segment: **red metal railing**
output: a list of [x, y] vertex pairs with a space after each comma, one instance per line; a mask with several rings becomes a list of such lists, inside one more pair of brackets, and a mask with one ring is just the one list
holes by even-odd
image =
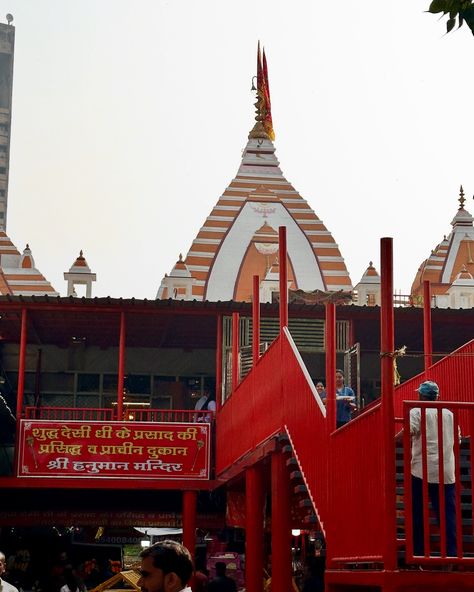
[[382, 426], [380, 406], [357, 418], [331, 434], [330, 439], [329, 463], [331, 468], [329, 475], [329, 488], [330, 516], [327, 522], [327, 535], [330, 546], [331, 560], [337, 562], [373, 562], [382, 561], [384, 536], [383, 521], [383, 499], [384, 493], [383, 472]]
[[[77, 408], [55, 407], [25, 407], [25, 419], [60, 420], [101, 421], [112, 421], [116, 419], [116, 413], [115, 409], [109, 408]], [[125, 409], [122, 421], [157, 422], [179, 422], [179, 423], [212, 421], [214, 417], [213, 412], [208, 411], [156, 409]]]
[[325, 409], [286, 327], [284, 333], [275, 340], [256, 366], [245, 378], [222, 407], [216, 423], [217, 442], [216, 447], [216, 470], [217, 476], [238, 460], [279, 432], [287, 432], [304, 473], [308, 488], [320, 520], [324, 521], [327, 496], [327, 434], [325, 422]]
[[261, 358], [256, 366], [242, 381], [232, 395], [225, 403], [218, 414], [216, 424], [216, 474], [218, 475], [231, 466], [233, 463], [283, 429], [281, 399], [281, 377], [277, 369], [280, 365], [280, 338], [277, 338]]
[[318, 518], [324, 530], [328, 514], [328, 504], [333, 502], [328, 499], [328, 433], [326, 423], [326, 410], [314, 386], [310, 376], [304, 364], [287, 328], [285, 328], [281, 341], [282, 410], [283, 414], [283, 425], [290, 439], [294, 453], [302, 470], [307, 488]]
[[[384, 495], [383, 472], [382, 426], [380, 403], [363, 413], [341, 429], [327, 436], [325, 411], [313, 389], [312, 382], [286, 328], [229, 398], [219, 412], [217, 426], [216, 466], [218, 475], [275, 434], [285, 430], [289, 436], [315, 508], [331, 546], [331, 562], [377, 562], [383, 559], [384, 539], [383, 499]], [[441, 388], [442, 398], [448, 401], [470, 397], [466, 385], [474, 384], [474, 366], [471, 355], [474, 351], [474, 340], [431, 367], [428, 377], [437, 381]], [[426, 378], [425, 372], [397, 389], [395, 400], [396, 415], [401, 418], [403, 397], [413, 399], [415, 388]], [[471, 421], [466, 408], [462, 407], [457, 412], [463, 434], [474, 434], [474, 425], [468, 429]], [[396, 464], [394, 458], [386, 461]]]
[[[404, 514], [406, 553], [406, 563], [423, 563], [432, 564], [460, 562], [474, 564], [472, 538], [474, 534], [473, 521], [472, 489], [472, 465], [474, 425], [474, 403], [458, 403], [415, 401], [404, 403], [403, 424], [404, 494]], [[417, 504], [413, 513], [413, 500], [411, 463], [410, 411], [416, 408], [420, 410], [420, 419], [422, 450], [422, 494], [420, 499], [418, 480]], [[436, 423], [434, 429], [438, 438], [430, 438], [431, 447], [435, 446], [431, 453], [429, 462], [425, 461], [428, 449], [426, 416], [431, 408], [438, 410], [431, 421]], [[469, 449], [462, 453], [458, 433], [461, 413], [465, 417], [468, 431], [462, 435], [470, 435]], [[439, 499], [439, 523], [435, 526], [429, 511], [428, 501], [434, 497]], [[454, 485], [444, 482], [452, 477], [448, 467], [451, 450], [454, 456]], [[419, 549], [414, 548], [414, 528], [419, 532]], [[462, 503], [462, 498], [471, 499], [470, 512], [465, 508], [470, 504]], [[450, 439], [447, 443], [443, 442], [445, 437]], [[450, 415], [444, 410], [452, 412], [451, 420]], [[422, 503], [422, 512], [418, 510]], [[429, 432], [433, 433], [433, 425]]]
[[[440, 390], [440, 399], [444, 401], [463, 402], [473, 401], [472, 390], [470, 385], [474, 384], [474, 339], [437, 362], [427, 370], [398, 386], [395, 390], [394, 404], [396, 417], [402, 417], [403, 411], [403, 402], [417, 399], [416, 390], [421, 382], [428, 380], [436, 382]], [[466, 430], [464, 412], [460, 412], [461, 430]]]

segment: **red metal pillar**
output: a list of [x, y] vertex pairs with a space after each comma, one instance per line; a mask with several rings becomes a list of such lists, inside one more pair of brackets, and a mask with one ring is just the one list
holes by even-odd
[[183, 534], [183, 544], [189, 550], [194, 562], [196, 540], [195, 536], [196, 528], [197, 491], [184, 490], [183, 493], [183, 507], [182, 512]]
[[394, 368], [393, 363], [394, 341], [393, 281], [393, 249], [392, 238], [381, 238], [381, 373], [382, 387], [381, 406], [383, 427], [384, 463], [384, 529], [385, 533], [384, 564], [385, 570], [395, 570], [397, 565], [396, 514], [395, 433], [394, 418]]
[[424, 313], [423, 317], [424, 329], [424, 357], [425, 363], [424, 365], [425, 371], [433, 364], [432, 355], [432, 334], [431, 311], [431, 288], [429, 280], [423, 280], [423, 299]]
[[326, 417], [328, 432], [329, 434], [336, 429], [336, 387], [335, 383], [336, 363], [336, 315], [335, 304], [332, 302], [327, 302], [325, 306], [325, 333], [326, 367]]
[[279, 296], [280, 302], [279, 306], [280, 320], [280, 333], [284, 329], [282, 328], [288, 325], [288, 304], [287, 255], [286, 227], [280, 225], [279, 230]]
[[259, 295], [260, 281], [258, 275], [253, 275], [253, 289], [252, 312], [252, 324], [253, 328], [252, 339], [252, 347], [253, 367], [255, 367], [260, 357], [260, 302]]
[[125, 364], [125, 352], [126, 330], [126, 325], [125, 312], [121, 310], [120, 319], [119, 353], [118, 368], [117, 405], [117, 420], [123, 420], [123, 408], [124, 386]]
[[262, 592], [264, 561], [264, 496], [263, 477], [261, 467], [255, 466], [251, 466], [246, 469], [246, 566], [246, 588], [247, 592]]
[[20, 345], [19, 356], [18, 379], [16, 415], [17, 419], [21, 418], [23, 414], [23, 401], [24, 395], [25, 373], [26, 358], [27, 338], [27, 321], [28, 315], [26, 307], [21, 309], [21, 322]]
[[215, 395], [216, 405], [216, 411], [220, 410], [222, 403], [222, 353], [223, 331], [223, 324], [222, 315], [218, 315], [217, 321], [216, 354], [216, 391]]
[[235, 312], [232, 315], [232, 392], [237, 388], [239, 381], [239, 313]]
[[272, 506], [271, 516], [272, 520], [271, 545], [272, 549], [272, 592], [289, 592], [292, 588], [291, 524], [290, 515], [289, 476], [284, 457], [280, 452], [274, 452], [271, 458], [271, 484]]

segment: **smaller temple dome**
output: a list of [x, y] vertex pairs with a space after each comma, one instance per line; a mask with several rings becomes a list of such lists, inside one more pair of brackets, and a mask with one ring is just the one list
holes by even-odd
[[172, 270], [169, 277], [183, 277], [190, 278], [191, 274], [182, 257], [182, 254], [179, 254], [179, 256], [178, 260]]
[[[411, 295], [413, 302], [422, 304], [423, 282], [426, 280], [430, 282], [434, 301], [437, 307], [467, 308], [471, 299], [470, 292], [473, 291], [473, 303], [474, 301], [474, 286], [469, 278], [473, 276], [474, 272], [474, 217], [464, 208], [465, 200], [463, 187], [461, 185], [458, 199], [459, 203], [458, 210], [451, 223], [453, 229], [448, 236], [444, 236], [442, 241], [432, 250], [428, 258], [420, 265], [411, 289]], [[463, 293], [458, 295], [457, 290], [463, 284]]]
[[25, 249], [24, 250], [20, 260], [20, 268], [25, 269], [32, 269], [36, 266], [35, 265], [31, 250], [29, 246], [29, 244], [27, 244]]
[[467, 270], [465, 266], [463, 266], [461, 270], [457, 275], [452, 285], [454, 286], [457, 285], [463, 285], [474, 286], [474, 278], [472, 274]]
[[68, 272], [64, 272], [64, 279], [68, 282], [67, 295], [75, 297], [77, 295], [75, 287], [78, 285], [85, 285], [86, 289], [86, 297], [89, 298], [92, 296], [92, 282], [96, 281], [96, 274], [92, 272], [83, 254], [83, 250], [80, 250], [79, 256], [75, 259]]
[[157, 294], [157, 299], [163, 299], [190, 300], [192, 297], [192, 291], [195, 281], [187, 265], [183, 260], [182, 254], [179, 254], [179, 257], [172, 270], [169, 275], [166, 274], [162, 281]]
[[79, 255], [73, 263], [69, 270], [69, 273], [91, 273], [91, 271], [88, 265], [86, 260], [83, 255], [83, 251], [81, 250]]
[[372, 261], [370, 260], [369, 265], [363, 274], [359, 283], [354, 287], [354, 291], [357, 295], [356, 304], [360, 306], [380, 306], [381, 302], [381, 279], [379, 274], [374, 266]]

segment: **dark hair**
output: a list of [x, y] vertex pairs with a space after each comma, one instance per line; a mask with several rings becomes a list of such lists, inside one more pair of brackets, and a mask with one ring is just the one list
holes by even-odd
[[436, 401], [438, 397], [438, 393], [434, 392], [430, 392], [428, 393], [419, 393], [419, 396], [420, 400], [432, 401]]
[[143, 550], [140, 554], [141, 558], [151, 557], [153, 560], [153, 565], [157, 568], [162, 570], [165, 575], [169, 573], [174, 572], [180, 579], [184, 587], [187, 584], [191, 577], [193, 570], [192, 558], [187, 548], [175, 541], [168, 540], [157, 543]]
[[227, 567], [226, 563], [220, 561], [215, 564], [216, 575], [221, 576], [225, 575]]
[[64, 576], [65, 582], [71, 592], [80, 592], [81, 588], [80, 582], [74, 572], [72, 566], [67, 565], [64, 570]]

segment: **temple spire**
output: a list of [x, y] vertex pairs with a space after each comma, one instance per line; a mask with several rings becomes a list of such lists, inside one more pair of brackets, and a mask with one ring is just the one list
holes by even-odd
[[459, 200], [458, 200], [460, 204], [459, 209], [463, 209], [464, 207], [465, 200], [463, 186], [461, 185], [460, 187]]
[[249, 134], [249, 139], [253, 138], [274, 140], [275, 136], [272, 123], [270, 94], [268, 76], [268, 71], [265, 53], [263, 48], [263, 57], [260, 50], [260, 42], [258, 42], [257, 55], [257, 88], [252, 82], [252, 90], [257, 91], [257, 100], [255, 104], [256, 110], [256, 123]]

